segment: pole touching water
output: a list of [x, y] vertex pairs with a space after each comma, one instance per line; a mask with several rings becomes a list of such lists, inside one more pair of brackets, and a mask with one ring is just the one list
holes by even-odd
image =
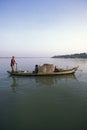
[[16, 64], [16, 72], [17, 70], [17, 62]]

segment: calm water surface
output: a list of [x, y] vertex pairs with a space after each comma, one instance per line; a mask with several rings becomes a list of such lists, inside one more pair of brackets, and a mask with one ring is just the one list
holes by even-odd
[[79, 68], [75, 75], [76, 76], [64, 76], [42, 77], [10, 77], [6, 70], [10, 70], [10, 59], [8, 58], [6, 59], [0, 59], [0, 130], [23, 130], [27, 129], [31, 130], [35, 129], [46, 130], [50, 129], [54, 130], [56, 129], [63, 130], [61, 129], [74, 130], [86, 130], [87, 128], [87, 60], [85, 59], [63, 59], [41, 58], [16, 58], [16, 60], [18, 64], [17, 68], [20, 70], [33, 70], [35, 65], [35, 64], [52, 63], [59, 67], [60, 68], [69, 68], [77, 66], [79, 66]]

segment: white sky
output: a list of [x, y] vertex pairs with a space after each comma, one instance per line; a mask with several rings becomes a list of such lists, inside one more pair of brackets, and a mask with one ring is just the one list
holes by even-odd
[[77, 53], [87, 52], [87, 1], [85, 0], [0, 0], [0, 52], [0, 56], [13, 56], [11, 55], [20, 56], [39, 56], [46, 57], [44, 56], [50, 57], [56, 55], [68, 54]]

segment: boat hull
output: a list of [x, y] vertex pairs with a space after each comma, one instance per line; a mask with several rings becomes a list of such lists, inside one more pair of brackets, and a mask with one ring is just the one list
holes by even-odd
[[62, 70], [57, 72], [43, 73], [39, 72], [41, 73], [36, 73], [25, 71], [14, 71], [16, 72], [7, 71], [10, 75], [17, 76], [52, 76], [63, 75], [67, 75], [74, 74], [76, 71], [78, 67], [77, 67], [70, 69], [66, 70]]

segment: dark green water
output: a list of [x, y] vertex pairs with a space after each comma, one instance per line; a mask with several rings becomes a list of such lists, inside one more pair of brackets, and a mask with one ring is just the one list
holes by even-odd
[[[43, 130], [47, 130], [51, 129], [54, 130], [58, 129], [61, 130], [65, 129], [70, 130], [86, 130], [87, 128], [87, 77], [87, 73], [86, 69], [87, 61], [83, 62], [79, 61], [80, 68], [81, 69], [76, 72], [75, 76], [67, 76], [39, 77], [9, 77], [9, 76], [6, 71], [9, 65], [9, 59], [6, 59], [2, 60], [3, 65], [5, 63], [4, 67], [2, 64], [2, 67], [0, 75], [0, 130], [26, 130], [24, 129], [34, 130], [38, 129]], [[70, 66], [73, 62], [73, 65], [77, 65], [79, 63], [76, 61], [69, 60], [68, 62]], [[56, 62], [63, 62], [63, 63], [67, 62], [66, 60], [62, 61], [54, 61], [50, 60], [56, 64]], [[25, 59], [23, 59], [23, 66], [24, 68], [24, 63]], [[25, 67], [27, 66], [25, 62]], [[21, 61], [18, 58], [19, 62]], [[41, 59], [38, 60], [41, 62]], [[34, 61], [33, 60], [32, 65]], [[29, 62], [30, 64], [30, 59]]]

